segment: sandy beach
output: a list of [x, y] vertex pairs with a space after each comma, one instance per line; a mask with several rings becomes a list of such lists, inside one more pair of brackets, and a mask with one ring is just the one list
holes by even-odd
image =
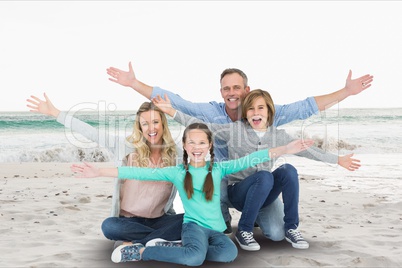
[[[273, 242], [263, 237], [259, 229], [255, 229], [256, 239], [261, 244], [261, 250], [257, 252], [249, 252], [239, 249], [239, 254], [235, 262], [228, 264], [206, 262], [203, 266], [209, 267], [402, 267], [402, 179], [401, 154], [393, 155], [360, 155], [356, 157], [361, 159], [363, 166], [359, 171], [349, 172], [338, 167], [328, 167], [322, 163], [295, 157], [286, 160], [298, 167], [301, 187], [300, 200], [300, 228], [304, 236], [310, 243], [310, 248], [306, 250], [296, 250], [287, 241]], [[112, 179], [105, 178], [89, 179], [75, 179], [69, 168], [71, 163], [0, 163], [0, 235], [0, 267], [177, 267], [178, 265], [156, 262], [143, 262], [115, 264], [110, 260], [113, 242], [104, 238], [100, 228], [101, 223], [110, 213], [112, 187]], [[240, 213], [232, 211], [235, 226]], [[108, 163], [97, 163], [97, 165], [112, 166]]]

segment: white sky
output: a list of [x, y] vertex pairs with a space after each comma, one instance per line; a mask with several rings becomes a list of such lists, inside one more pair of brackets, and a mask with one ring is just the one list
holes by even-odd
[[105, 69], [110, 66], [126, 69], [131, 60], [138, 79], [150, 85], [156, 85], [178, 93], [185, 98], [195, 101], [221, 100], [219, 89], [219, 77], [224, 68], [235, 67], [247, 72], [251, 89], [258, 88], [268, 90], [279, 105], [337, 90], [343, 87], [349, 69], [353, 70], [353, 79], [368, 73], [374, 75], [373, 86], [358, 96], [353, 96], [340, 104], [340, 108], [402, 107], [396, 93], [400, 91], [402, 70], [402, 1], [250, 1], [95, 1], [0, 1], [0, 86], [2, 97], [1, 111], [27, 111], [25, 100], [32, 94], [41, 96], [45, 91], [56, 106], [65, 111], [80, 103], [105, 101], [116, 106], [118, 110], [135, 110], [146, 99], [131, 90], [110, 82]]

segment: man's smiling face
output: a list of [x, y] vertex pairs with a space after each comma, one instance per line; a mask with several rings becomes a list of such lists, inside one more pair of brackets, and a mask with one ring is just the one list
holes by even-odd
[[237, 73], [231, 73], [233, 74], [228, 74], [223, 77], [221, 81], [221, 95], [226, 105], [226, 109], [233, 110], [238, 110], [239, 106], [240, 106], [243, 99], [249, 91], [249, 87], [245, 87], [243, 78]]

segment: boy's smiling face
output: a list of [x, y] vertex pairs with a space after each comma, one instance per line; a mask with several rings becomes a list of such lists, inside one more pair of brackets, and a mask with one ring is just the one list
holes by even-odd
[[258, 97], [247, 110], [247, 120], [252, 128], [259, 131], [266, 131], [267, 127], [268, 113], [268, 108], [266, 103], [263, 98], [264, 97]]

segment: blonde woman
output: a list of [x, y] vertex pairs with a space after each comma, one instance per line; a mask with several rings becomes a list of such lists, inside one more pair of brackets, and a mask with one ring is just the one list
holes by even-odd
[[[174, 241], [180, 239], [183, 218], [183, 214], [175, 214], [173, 203], [177, 191], [171, 182], [155, 182], [131, 180], [120, 180], [116, 179], [112, 202], [111, 216], [102, 222], [102, 231], [106, 238], [116, 241], [114, 248], [121, 244], [141, 243], [145, 244], [156, 237]], [[159, 168], [176, 165], [177, 157], [177, 148], [169, 130], [165, 114], [150, 102], [145, 102], [138, 108], [133, 128], [133, 132], [127, 139], [104, 135], [100, 135], [97, 129], [78, 119], [70, 116], [65, 112], [61, 111], [54, 106], [48, 97], [44, 94], [45, 101], [33, 96], [27, 100], [31, 112], [35, 112], [55, 117], [58, 122], [78, 133], [106, 148], [114, 155], [115, 162], [120, 166], [157, 167]]]

